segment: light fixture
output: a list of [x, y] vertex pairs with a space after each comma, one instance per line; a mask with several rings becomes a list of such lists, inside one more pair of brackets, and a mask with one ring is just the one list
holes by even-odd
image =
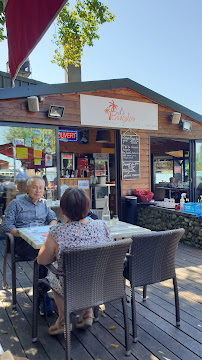
[[180, 124], [183, 128], [183, 130], [186, 130], [191, 131], [192, 129], [192, 125], [191, 121], [186, 120], [182, 119], [181, 121], [180, 119]]
[[64, 111], [64, 107], [63, 106], [51, 105], [49, 109], [48, 116], [49, 117], [58, 118], [62, 118], [63, 116]]
[[171, 116], [172, 125], [173, 124], [179, 124], [181, 116], [181, 113], [177, 112], [173, 112]]
[[105, 143], [110, 143], [111, 141], [111, 139], [110, 130], [97, 130], [96, 141], [96, 142]]

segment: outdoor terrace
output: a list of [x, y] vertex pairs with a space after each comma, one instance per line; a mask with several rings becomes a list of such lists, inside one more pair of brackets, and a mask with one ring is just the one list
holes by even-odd
[[[132, 335], [131, 342], [132, 355], [127, 359], [151, 360], [159, 359], [170, 360], [197, 360], [202, 359], [202, 251], [180, 244], [176, 256], [176, 265], [180, 299], [181, 319], [181, 329], [175, 328], [174, 300], [171, 280], [148, 287], [148, 300], [143, 303], [141, 297], [142, 289], [138, 288], [136, 293], [138, 333], [139, 340], [138, 344], [132, 344]], [[31, 340], [32, 296], [32, 263], [23, 262], [17, 265], [17, 311], [12, 310], [10, 303], [10, 290], [4, 291], [0, 289], [0, 344], [4, 350], [10, 349], [13, 354], [39, 360], [65, 359], [63, 334], [52, 338], [47, 331], [47, 325], [43, 318], [39, 315], [38, 342], [33, 344]], [[124, 348], [124, 334], [121, 302], [116, 301], [106, 305], [105, 316], [100, 316], [100, 321], [92, 326], [89, 330], [83, 331], [73, 328], [71, 340], [72, 348], [72, 359], [77, 360], [115, 360], [126, 359]], [[2, 284], [2, 276], [4, 245], [4, 241], [0, 241], [0, 280]], [[7, 284], [11, 286], [11, 272], [8, 264], [7, 273]], [[55, 320], [54, 315], [49, 318], [51, 325]], [[130, 303], [128, 304], [129, 315], [131, 320]], [[115, 329], [109, 330], [114, 325]], [[130, 333], [131, 331], [131, 321], [130, 319]], [[115, 347], [111, 344], [119, 346]]]

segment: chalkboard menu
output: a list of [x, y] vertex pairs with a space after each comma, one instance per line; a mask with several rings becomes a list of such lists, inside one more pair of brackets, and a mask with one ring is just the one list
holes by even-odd
[[139, 157], [139, 136], [135, 135], [123, 135], [122, 138], [121, 142], [122, 160], [122, 179], [125, 180], [130, 180], [138, 178], [140, 173], [140, 167], [139, 169], [140, 164]]

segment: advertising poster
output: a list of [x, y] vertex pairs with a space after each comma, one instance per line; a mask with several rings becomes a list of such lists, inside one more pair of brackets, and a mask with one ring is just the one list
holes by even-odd
[[16, 154], [17, 158], [22, 159], [28, 159], [28, 149], [26, 148], [17, 147], [16, 150]]
[[34, 165], [41, 165], [41, 159], [34, 158]]
[[45, 147], [50, 147], [51, 145], [51, 135], [47, 134], [49, 135], [45, 135], [44, 137]]
[[24, 143], [26, 147], [31, 147], [31, 138], [25, 138], [25, 139]]
[[34, 149], [34, 158], [42, 158], [42, 147], [38, 146], [35, 146]]
[[50, 154], [46, 154], [45, 157], [45, 166], [52, 166], [52, 155]]

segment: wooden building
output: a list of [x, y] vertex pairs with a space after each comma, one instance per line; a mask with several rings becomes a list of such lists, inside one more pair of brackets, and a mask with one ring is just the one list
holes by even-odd
[[[84, 156], [97, 153], [114, 155], [113, 165], [115, 169], [114, 178], [118, 211], [120, 212], [120, 199], [128, 193], [129, 189], [150, 190], [157, 194], [157, 187], [161, 188], [161, 180], [157, 185], [156, 174], [162, 172], [161, 165], [171, 167], [172, 175], [176, 177], [176, 181], [187, 182], [189, 190], [189, 200], [197, 201], [202, 193], [199, 186], [202, 181], [202, 116], [173, 101], [172, 101], [129, 79], [118, 79], [112, 80], [73, 83], [67, 84], [25, 86], [13, 88], [0, 89], [0, 121], [1, 127], [28, 127], [53, 129], [55, 133], [55, 167], [57, 167], [57, 184], [59, 184], [61, 176], [61, 160], [60, 153], [69, 152]], [[120, 126], [110, 126], [110, 120], [106, 126], [105, 122], [106, 111], [102, 113], [103, 118], [98, 123], [96, 117], [96, 104], [94, 109], [95, 122], [90, 124], [82, 124], [82, 117], [88, 118], [88, 107], [81, 109], [81, 99], [83, 95], [96, 97], [105, 98], [115, 102], [121, 100], [128, 117], [127, 106], [140, 105], [138, 116], [142, 119], [141, 110], [147, 104], [153, 105], [157, 115], [156, 128], [151, 126], [150, 112], [154, 108], [148, 108], [144, 120], [143, 129], [140, 120], [135, 128], [136, 114], [133, 121], [120, 122]], [[123, 167], [122, 139], [125, 135], [138, 137], [139, 168], [124, 178], [122, 171]], [[62, 129], [74, 130], [79, 131], [89, 130], [87, 143], [78, 142], [58, 142], [57, 132]], [[110, 129], [111, 141], [107, 143], [96, 142], [97, 129]], [[63, 108], [64, 112], [62, 117], [49, 117], [48, 115], [51, 105]], [[34, 100], [38, 106], [37, 111], [29, 111], [28, 104], [28, 97], [38, 97]], [[39, 160], [39, 169], [43, 165]], [[163, 173], [170, 174], [168, 169]], [[86, 178], [90, 174], [85, 172]]]

